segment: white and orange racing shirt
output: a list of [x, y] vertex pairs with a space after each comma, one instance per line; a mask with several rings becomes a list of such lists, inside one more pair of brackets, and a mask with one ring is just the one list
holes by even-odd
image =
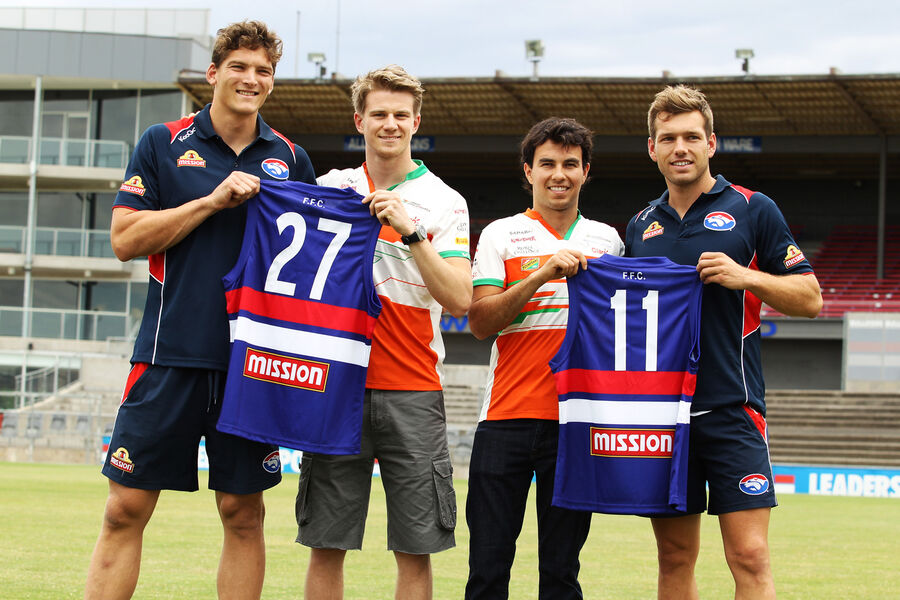
[[[383, 226], [375, 249], [374, 266], [375, 288], [383, 307], [375, 326], [366, 384], [366, 388], [392, 390], [442, 390], [444, 347], [439, 326], [443, 308], [430, 294], [408, 247], [401, 242], [399, 234], [389, 226]], [[402, 197], [407, 213], [414, 223], [424, 226], [429, 240], [442, 258], [459, 257], [469, 259], [469, 217], [465, 199], [427, 169], [421, 161], [415, 161], [419, 166], [407, 175], [404, 181], [390, 188]], [[359, 168], [330, 171], [316, 180], [320, 186], [351, 188], [364, 195], [376, 190], [363, 163]]]
[[[547, 282], [538, 289], [513, 321], [499, 333], [492, 347], [489, 376], [479, 420], [498, 420], [524, 418], [558, 420], [558, 395], [548, 361], [557, 353], [565, 335], [569, 306], [566, 279], [562, 278]], [[575, 249], [590, 259], [608, 253], [619, 256], [623, 254], [624, 245], [615, 229], [605, 224], [579, 216], [567, 232], [558, 233], [534, 211], [529, 209], [522, 213], [493, 222], [484, 229], [480, 237], [473, 265], [473, 286], [490, 285], [507, 289], [536, 271], [561, 249]]]

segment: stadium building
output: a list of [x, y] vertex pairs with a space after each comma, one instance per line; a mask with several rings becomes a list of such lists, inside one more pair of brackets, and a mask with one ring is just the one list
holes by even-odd
[[[839, 396], [850, 378], [873, 390], [900, 382], [900, 329], [889, 313], [900, 313], [900, 227], [900, 178], [900, 75], [843, 75], [835, 71], [820, 75], [780, 76], [747, 75], [680, 79], [666, 72], [656, 78], [427, 78], [422, 122], [412, 153], [468, 199], [473, 228], [472, 251], [479, 231], [491, 220], [523, 210], [531, 199], [522, 189], [517, 143], [534, 122], [551, 115], [575, 117], [596, 132], [590, 182], [581, 193], [584, 214], [623, 229], [629, 218], [665, 189], [658, 171], [646, 154], [646, 107], [664, 84], [682, 82], [703, 88], [714, 108], [719, 145], [711, 170], [745, 187], [767, 193], [779, 204], [822, 284], [827, 305], [816, 321], [785, 318], [767, 308], [763, 314], [764, 364], [769, 389], [820, 390]], [[12, 460], [53, 459], [82, 448], [74, 460], [95, 460], [97, 440], [111, 422], [145, 301], [147, 260], [120, 263], [111, 252], [108, 232], [112, 203], [127, 161], [142, 131], [152, 123], [172, 120], [210, 102], [212, 90], [203, 77], [211, 53], [207, 10], [0, 9], [0, 276], [0, 408], [5, 409], [0, 446]], [[364, 144], [352, 124], [349, 88], [353, 78], [280, 79], [261, 113], [269, 124], [308, 151], [318, 172], [360, 164]], [[491, 345], [469, 336], [464, 319], [444, 318], [451, 388], [447, 410], [472, 421]], [[860, 319], [863, 334], [854, 331], [848, 312], [875, 313], [880, 329]], [[895, 350], [865, 355], [877, 343]]]

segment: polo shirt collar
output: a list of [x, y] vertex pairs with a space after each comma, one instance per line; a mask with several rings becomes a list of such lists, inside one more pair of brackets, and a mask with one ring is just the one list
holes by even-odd
[[[216, 137], [218, 135], [213, 128], [210, 114], [211, 104], [207, 104], [204, 108], [195, 115], [193, 121], [197, 128], [198, 135], [202, 138], [209, 139]], [[274, 141], [276, 136], [270, 127], [264, 121], [258, 113], [257, 118], [257, 124], [259, 132], [258, 137], [268, 141]]]
[[[701, 195], [701, 197], [706, 196], [711, 196], [720, 194], [723, 190], [731, 185], [721, 174], [716, 176], [714, 185], [710, 191]], [[650, 205], [655, 207], [668, 206], [669, 193], [667, 189], [659, 198], [650, 202]]]

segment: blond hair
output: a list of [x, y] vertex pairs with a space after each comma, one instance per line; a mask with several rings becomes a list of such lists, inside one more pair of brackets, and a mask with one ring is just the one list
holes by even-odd
[[[681, 84], [673, 86], [668, 86], [656, 94], [648, 112], [648, 127], [650, 138], [655, 140], [657, 116], [666, 121], [668, 117], [679, 114], [698, 111], [703, 115], [707, 139], [713, 134], [713, 112], [706, 97], [700, 90]], [[663, 113], [669, 116], [665, 118], [659, 116]]]
[[357, 77], [351, 87], [351, 97], [355, 112], [360, 115], [364, 114], [367, 95], [372, 91], [378, 89], [399, 92], [409, 92], [414, 98], [414, 115], [420, 114], [424, 92], [424, 88], [419, 80], [400, 66], [392, 64], [380, 69], [371, 71], [365, 75]]

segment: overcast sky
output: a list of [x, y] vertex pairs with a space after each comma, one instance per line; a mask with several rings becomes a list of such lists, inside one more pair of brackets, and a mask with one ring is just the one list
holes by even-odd
[[[900, 3], [895, 0], [785, 0], [664, 2], [659, 0], [540, 0], [440, 0], [298, 0], [293, 2], [248, 0], [196, 0], [190, 3], [155, 3], [148, 0], [28, 0], [27, 6], [127, 8], [210, 8], [210, 34], [224, 24], [246, 18], [264, 19], [285, 41], [285, 53], [277, 74], [283, 77], [313, 77], [314, 66], [306, 60], [308, 52], [325, 52], [328, 73], [338, 70], [343, 76], [352, 76], [389, 63], [399, 63], [419, 77], [486, 77], [498, 70], [509, 76], [529, 76], [533, 67], [525, 58], [524, 40], [541, 39], [547, 49], [538, 70], [541, 76], [659, 76], [665, 69], [677, 76], [741, 75], [741, 62], [734, 57], [736, 48], [753, 48], [752, 74], [825, 74], [834, 66], [844, 74], [900, 73]], [[0, 6], [25, 6], [25, 1], [0, 0]]]

